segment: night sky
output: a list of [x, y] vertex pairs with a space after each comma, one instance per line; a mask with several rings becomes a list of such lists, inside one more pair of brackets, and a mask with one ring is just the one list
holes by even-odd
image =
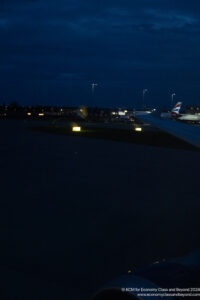
[[0, 0], [0, 78], [1, 82], [0, 103], [17, 101], [21, 104], [78, 105], [83, 104], [88, 105], [92, 104], [91, 89], [91, 83], [95, 81], [98, 85], [95, 90], [95, 105], [111, 107], [140, 107], [142, 102], [142, 89], [147, 88], [145, 103], [153, 107], [170, 105], [170, 97], [172, 93], [176, 93], [174, 100], [182, 100], [184, 104], [200, 104], [200, 0], [194, 0], [68, 0], [31, 0]]

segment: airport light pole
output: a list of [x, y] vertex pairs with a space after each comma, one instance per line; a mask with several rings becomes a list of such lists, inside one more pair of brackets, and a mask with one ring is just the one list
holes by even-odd
[[142, 92], [143, 98], [143, 106], [144, 108], [144, 103], [145, 93], [149, 90], [147, 89], [143, 89], [143, 94]]
[[93, 83], [91, 84], [92, 88], [92, 107], [94, 104], [94, 97], [95, 87], [99, 85], [97, 83]]
[[176, 97], [176, 94], [174, 93], [172, 93], [171, 98], [171, 107], [173, 107], [173, 101], [175, 95]]

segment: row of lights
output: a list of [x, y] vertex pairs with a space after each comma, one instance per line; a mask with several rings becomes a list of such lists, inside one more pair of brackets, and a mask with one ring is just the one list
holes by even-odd
[[[38, 116], [44, 116], [44, 113], [38, 113]], [[28, 112], [27, 115], [30, 116], [33, 114], [30, 112]]]
[[[80, 132], [81, 131], [81, 127], [79, 126], [73, 126], [72, 129], [73, 132]], [[142, 127], [135, 127], [134, 130], [138, 132], [141, 132], [142, 131]]]
[[[81, 131], [81, 127], [79, 126], [72, 126], [72, 131], [75, 132], [80, 132]], [[142, 130], [142, 128], [140, 127], [135, 127], [134, 130], [138, 132], [141, 132]], [[44, 113], [39, 113], [38, 116], [44, 116]], [[31, 113], [29, 112], [26, 114], [29, 116], [31, 116]]]

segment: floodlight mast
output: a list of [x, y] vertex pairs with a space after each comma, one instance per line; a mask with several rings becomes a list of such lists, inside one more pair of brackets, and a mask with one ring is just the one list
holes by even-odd
[[97, 83], [93, 83], [91, 84], [92, 88], [92, 106], [94, 106], [94, 99], [95, 87], [99, 86], [98, 85]]
[[145, 95], [148, 90], [149, 89], [143, 89], [142, 96], [143, 96], [142, 99], [143, 102], [142, 105], [144, 109], [144, 101]]
[[172, 93], [171, 98], [171, 107], [173, 107], [173, 103], [174, 97], [175, 96], [177, 95], [174, 93]]

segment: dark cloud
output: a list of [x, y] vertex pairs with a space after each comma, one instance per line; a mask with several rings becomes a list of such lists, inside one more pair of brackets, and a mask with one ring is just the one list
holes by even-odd
[[[185, 102], [199, 101], [198, 81], [200, 66], [199, 59], [200, 47], [199, 28], [200, 3], [196, 1], [172, 0], [124, 0], [95, 1], [89, 0], [70, 0], [66, 1], [38, 0], [27, 1], [3, 0], [0, 6], [0, 55], [1, 59], [0, 72], [0, 77], [3, 84], [2, 98], [20, 98], [23, 103], [46, 101], [63, 103], [78, 104], [88, 100], [90, 92], [90, 83], [94, 80], [98, 81], [99, 86], [96, 98], [99, 105], [116, 105], [120, 104], [129, 105], [139, 100], [142, 87], [149, 87], [149, 102], [153, 104], [159, 104], [162, 98], [163, 103], [168, 101], [170, 90], [176, 90], [176, 94], [181, 96]], [[33, 92], [34, 97], [29, 95], [35, 90], [37, 85], [37, 93]], [[58, 96], [54, 96], [59, 89]]]

